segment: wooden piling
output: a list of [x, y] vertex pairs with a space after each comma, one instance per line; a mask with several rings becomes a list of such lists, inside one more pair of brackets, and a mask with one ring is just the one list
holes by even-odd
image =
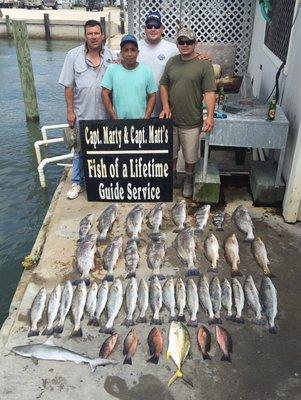
[[31, 121], [39, 121], [39, 114], [36, 93], [34, 82], [34, 78], [32, 66], [31, 59], [30, 51], [28, 43], [28, 36], [27, 29], [25, 21], [20, 21], [12, 20], [12, 27], [15, 44], [17, 56], [20, 75], [22, 89], [25, 107], [26, 120]]
[[125, 25], [124, 18], [125, 20], [124, 6], [124, 2], [125, 1], [121, 0], [120, 5], [120, 33], [123, 34], [125, 33]]
[[50, 41], [51, 40], [50, 27], [49, 14], [45, 13], [44, 16], [44, 21], [45, 33], [45, 37], [46, 41]]
[[106, 28], [106, 22], [105, 17], [100, 17], [100, 22], [102, 29], [103, 35], [104, 33], [104, 38], [103, 43], [106, 44], [107, 37]]
[[6, 22], [6, 26], [7, 38], [11, 39], [12, 38], [11, 23], [9, 15], [6, 15], [5, 18]]

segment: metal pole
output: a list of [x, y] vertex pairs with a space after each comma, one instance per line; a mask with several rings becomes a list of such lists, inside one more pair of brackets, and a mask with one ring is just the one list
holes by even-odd
[[27, 29], [25, 21], [19, 21], [13, 20], [12, 22], [13, 34], [15, 43], [22, 89], [25, 107], [25, 112], [27, 121], [39, 121], [39, 114], [36, 93], [34, 82], [34, 78], [31, 60], [30, 49], [29, 50]]
[[46, 41], [50, 41], [51, 40], [50, 27], [49, 14], [44, 14], [44, 21], [45, 33], [45, 37]]

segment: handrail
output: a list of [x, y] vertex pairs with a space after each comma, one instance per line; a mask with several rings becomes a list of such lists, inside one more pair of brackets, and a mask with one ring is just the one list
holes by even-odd
[[44, 169], [47, 164], [68, 159], [73, 158], [74, 152], [73, 148], [69, 153], [42, 159], [41, 150], [41, 146], [47, 146], [48, 144], [64, 142], [64, 138], [60, 137], [48, 139], [47, 135], [47, 131], [50, 130], [60, 129], [68, 127], [68, 124], [57, 124], [55, 125], [46, 125], [41, 127], [41, 131], [43, 140], [39, 140], [34, 143], [35, 152], [38, 164], [38, 171], [40, 183], [42, 188], [46, 188], [46, 181], [45, 176]]

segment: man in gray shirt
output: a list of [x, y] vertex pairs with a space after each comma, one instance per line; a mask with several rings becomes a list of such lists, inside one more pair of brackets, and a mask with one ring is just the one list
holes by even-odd
[[[103, 45], [104, 34], [99, 22], [95, 20], [90, 20], [85, 23], [85, 43], [77, 47], [70, 50], [67, 54], [59, 79], [59, 83], [65, 87], [65, 97], [67, 109], [67, 120], [70, 127], [79, 130], [78, 120], [84, 120], [107, 119], [108, 117], [104, 106], [103, 106], [101, 94], [102, 90], [100, 83], [107, 68], [117, 58], [116, 54]], [[73, 160], [72, 171], [72, 186], [67, 195], [67, 199], [75, 199], [85, 188], [83, 165], [83, 160], [80, 152], [75, 151]]]

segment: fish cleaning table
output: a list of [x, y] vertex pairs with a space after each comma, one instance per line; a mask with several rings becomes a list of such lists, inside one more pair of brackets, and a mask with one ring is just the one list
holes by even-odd
[[266, 119], [267, 113], [267, 105], [256, 105], [255, 107], [233, 114], [227, 112], [227, 119], [215, 119], [215, 125], [212, 133], [206, 135], [204, 139], [205, 143], [204, 159], [202, 181], [206, 183], [209, 152], [209, 145], [228, 147], [245, 147], [271, 149], [279, 149], [280, 153], [275, 183], [275, 187], [279, 187], [281, 180], [287, 136], [289, 127], [289, 123], [281, 107], [277, 106], [276, 116], [274, 121], [269, 121]]

